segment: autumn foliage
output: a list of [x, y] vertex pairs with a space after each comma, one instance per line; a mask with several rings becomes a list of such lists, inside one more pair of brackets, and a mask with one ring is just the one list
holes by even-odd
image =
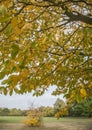
[[58, 120], [60, 117], [64, 117], [69, 115], [68, 108], [69, 107], [65, 107], [63, 108], [56, 113], [55, 116]]
[[23, 122], [28, 126], [33, 127], [38, 126], [36, 127], [41, 126], [43, 125], [42, 119], [42, 115], [40, 111], [38, 110], [40, 109], [32, 109], [34, 110], [30, 110], [27, 114], [28, 118]]
[[51, 94], [57, 95], [63, 93], [66, 98], [71, 99], [77, 100], [78, 102], [87, 97], [92, 96], [92, 0], [1, 0], [0, 3], [0, 78], [1, 82], [0, 89], [0, 93], [8, 94], [8, 92], [11, 96], [14, 92], [20, 94], [34, 91], [34, 95], [38, 96], [43, 94], [47, 90], [49, 86], [56, 85], [56, 90]]

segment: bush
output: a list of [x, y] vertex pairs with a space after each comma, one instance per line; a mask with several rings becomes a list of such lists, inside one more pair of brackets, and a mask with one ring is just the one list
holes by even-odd
[[35, 126], [42, 126], [43, 122], [42, 121], [42, 116], [40, 111], [38, 110], [40, 109], [33, 109], [35, 110], [31, 110], [26, 114], [28, 115], [28, 119], [27, 119], [23, 122], [28, 126], [34, 127]]

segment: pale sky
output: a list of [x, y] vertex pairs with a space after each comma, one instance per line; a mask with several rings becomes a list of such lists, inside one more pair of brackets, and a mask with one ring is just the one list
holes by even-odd
[[32, 96], [32, 93], [22, 94], [24, 95], [13, 94], [12, 96], [6, 95], [7, 96], [3, 95], [0, 95], [0, 107], [9, 108], [13, 108], [28, 109], [30, 107], [31, 103], [35, 102], [34, 103], [35, 108], [36, 107], [41, 106], [53, 106], [53, 105], [57, 99], [58, 98], [63, 99], [65, 102], [65, 98], [64, 100], [63, 95], [57, 96], [52, 96], [51, 93], [55, 88], [54, 86], [51, 86], [49, 89], [43, 96], [35, 97]]

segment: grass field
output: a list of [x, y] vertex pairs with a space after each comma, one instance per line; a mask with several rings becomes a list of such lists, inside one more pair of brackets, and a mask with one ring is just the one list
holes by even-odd
[[[88, 122], [92, 121], [92, 118], [78, 118], [72, 117], [71, 118], [69, 117], [64, 118], [66, 117], [63, 118], [59, 118], [59, 119], [52, 117], [44, 117], [43, 119], [44, 123], [50, 123], [59, 122], [57, 123], [62, 122]], [[0, 116], [0, 123], [23, 123], [23, 121], [28, 117], [22, 116]]]
[[58, 120], [55, 118], [43, 118], [44, 126], [39, 128], [37, 127], [33, 127], [31, 128], [24, 125], [23, 122], [26, 118], [27, 117], [15, 116], [0, 116], [0, 130], [92, 130], [92, 118], [61, 118]]
[[24, 121], [26, 117], [20, 116], [0, 116], [0, 123], [22, 123], [23, 121], [23, 119]]

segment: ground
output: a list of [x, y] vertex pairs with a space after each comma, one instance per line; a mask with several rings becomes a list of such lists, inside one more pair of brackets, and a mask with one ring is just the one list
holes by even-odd
[[28, 127], [24, 125], [24, 124], [20, 122], [18, 123], [19, 122], [15, 123], [9, 123], [11, 122], [7, 123], [1, 122], [0, 125], [0, 130], [92, 130], [92, 117], [91, 119], [87, 119], [81, 118], [82, 119], [78, 118], [65, 118], [58, 120], [57, 120], [53, 118], [45, 118], [44, 121], [44, 125], [41, 127]]

